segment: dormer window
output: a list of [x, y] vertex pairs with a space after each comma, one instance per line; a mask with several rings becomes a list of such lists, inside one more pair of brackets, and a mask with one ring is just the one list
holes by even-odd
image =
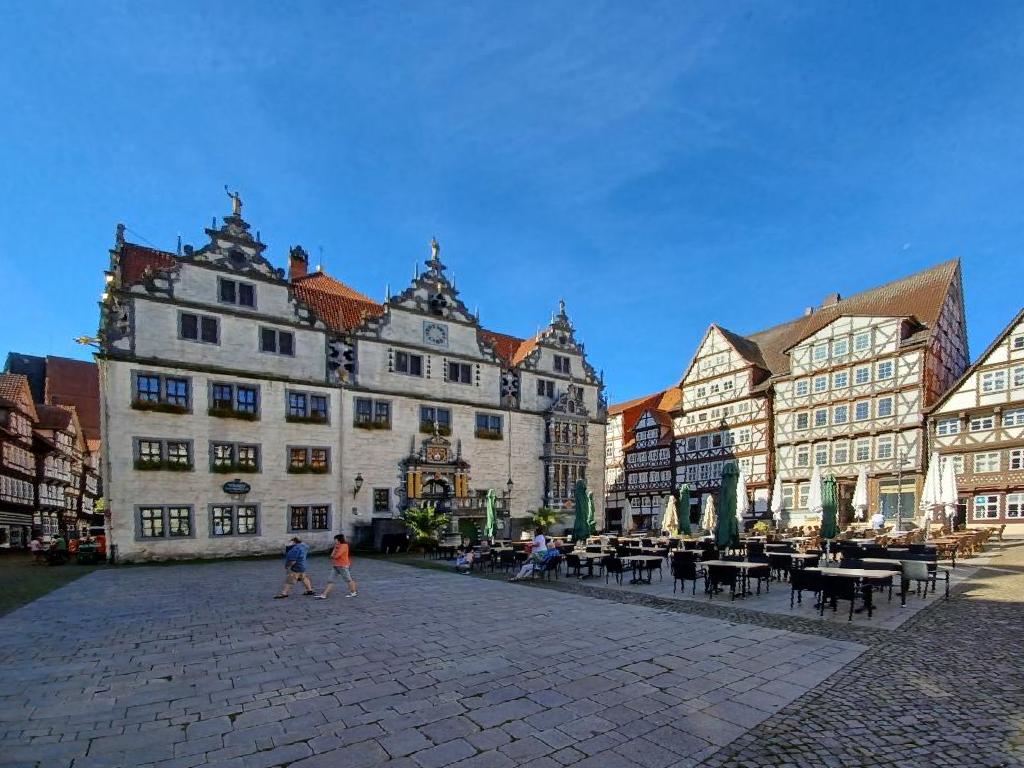
[[231, 304], [251, 308], [255, 308], [255, 287], [251, 284], [224, 278], [219, 278], [219, 289], [218, 287], [219, 300], [223, 303]]

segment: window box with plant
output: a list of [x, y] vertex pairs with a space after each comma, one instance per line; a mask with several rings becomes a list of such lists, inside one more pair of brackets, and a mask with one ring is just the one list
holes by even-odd
[[193, 467], [191, 463], [158, 459], [137, 459], [134, 463], [134, 469], [141, 471], [170, 471], [183, 472], [192, 471]]
[[189, 411], [187, 406], [164, 402], [153, 401], [149, 400], [136, 399], [132, 401], [131, 407], [135, 410], [157, 412], [162, 413], [185, 414]]
[[249, 463], [224, 463], [220, 464], [215, 464], [211, 466], [211, 472], [221, 474], [252, 473], [257, 473], [260, 471], [257, 465]]
[[221, 406], [216, 406], [208, 408], [208, 415], [220, 418], [231, 418], [241, 420], [254, 422], [259, 420], [259, 415], [255, 413], [235, 410], [234, 408]]
[[326, 466], [302, 465], [289, 465], [287, 472], [291, 474], [328, 474], [330, 469]]
[[[419, 431], [424, 434], [434, 434], [435, 422], [431, 421], [421, 421]], [[451, 429], [450, 425], [438, 423], [437, 426], [437, 434], [444, 436], [451, 436]]]
[[326, 414], [320, 413], [313, 413], [306, 415], [292, 414], [290, 413], [286, 415], [286, 421], [292, 423], [319, 424], [328, 424], [328, 418]]

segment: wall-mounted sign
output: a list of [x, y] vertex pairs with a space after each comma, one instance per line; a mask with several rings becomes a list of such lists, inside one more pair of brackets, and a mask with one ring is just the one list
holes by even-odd
[[225, 482], [222, 487], [224, 492], [230, 495], [240, 495], [247, 494], [251, 489], [250, 484], [239, 479], [235, 479], [230, 481]]

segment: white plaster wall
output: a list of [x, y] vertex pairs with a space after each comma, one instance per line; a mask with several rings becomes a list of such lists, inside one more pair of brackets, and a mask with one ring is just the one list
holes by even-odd
[[[144, 371], [191, 376], [193, 397], [191, 414], [166, 414], [131, 409], [132, 371], [143, 369], [134, 363], [109, 361], [104, 379], [104, 395], [111, 428], [105, 436], [110, 463], [105, 489], [111, 515], [111, 542], [118, 546], [119, 558], [134, 560], [280, 552], [291, 534], [287, 533], [288, 505], [330, 504], [332, 508], [332, 531], [298, 533], [315, 548], [326, 548], [333, 534], [340, 530], [339, 433], [337, 421], [340, 405], [339, 391], [335, 388], [302, 386], [302, 391], [323, 393], [330, 398], [331, 423], [327, 425], [296, 424], [285, 421], [285, 387], [299, 388], [277, 381], [265, 381], [148, 367]], [[208, 504], [233, 502], [221, 486], [234, 476], [209, 472], [209, 442], [213, 440], [260, 443], [262, 472], [238, 475], [253, 487], [243, 502], [260, 505], [260, 535], [254, 536], [210, 537]], [[136, 540], [135, 506], [151, 504], [191, 504], [194, 509], [194, 538]], [[192, 439], [194, 470], [190, 472], [140, 471], [134, 469], [133, 437]], [[260, 386], [261, 421], [251, 422], [207, 416], [208, 381], [253, 383]], [[288, 444], [331, 447], [332, 473], [324, 475], [286, 473]]]

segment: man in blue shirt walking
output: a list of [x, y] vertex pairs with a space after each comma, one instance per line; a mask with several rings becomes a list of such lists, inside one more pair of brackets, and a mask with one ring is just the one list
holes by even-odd
[[285, 551], [285, 563], [286, 577], [280, 593], [275, 595], [275, 599], [282, 599], [288, 596], [293, 585], [301, 580], [305, 588], [304, 595], [310, 596], [315, 594], [307, 571], [307, 558], [309, 547], [297, 537], [292, 537], [290, 546]]

